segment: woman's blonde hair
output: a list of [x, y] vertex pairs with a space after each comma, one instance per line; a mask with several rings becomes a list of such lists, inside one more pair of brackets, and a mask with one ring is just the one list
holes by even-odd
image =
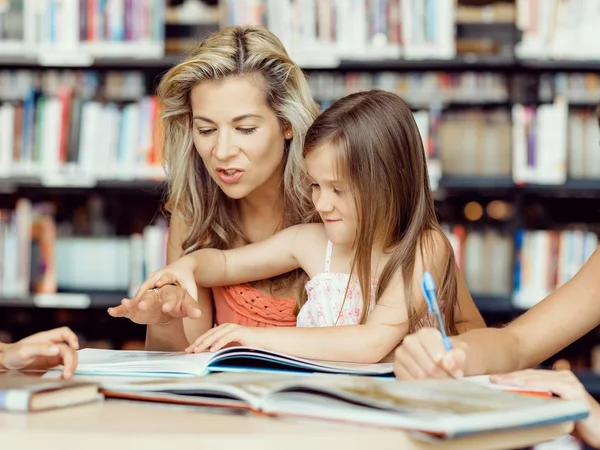
[[161, 113], [162, 160], [168, 175], [168, 197], [165, 207], [168, 214], [177, 214], [189, 228], [190, 232], [184, 239], [182, 246], [185, 253], [204, 247], [224, 249], [231, 248], [235, 240], [240, 238], [248, 242], [240, 226], [235, 200], [228, 198], [211, 178], [194, 147], [190, 91], [201, 82], [221, 80], [229, 77], [260, 76], [264, 79], [266, 101], [278, 117], [282, 127], [290, 126], [294, 137], [285, 143], [285, 164], [282, 187], [284, 214], [280, 229], [305, 221], [313, 209], [309, 194], [305, 188], [302, 167], [302, 152], [305, 133], [320, 111], [312, 97], [308, 83], [300, 67], [291, 60], [279, 39], [264, 27], [227, 27], [216, 32], [202, 41], [184, 61], [171, 68], [162, 78], [157, 90]]

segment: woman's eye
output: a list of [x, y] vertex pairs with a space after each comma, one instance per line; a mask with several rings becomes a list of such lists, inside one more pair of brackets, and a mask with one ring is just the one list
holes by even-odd
[[315, 189], [319, 188], [319, 185], [315, 183], [311, 183], [310, 186], [311, 189]]
[[243, 128], [238, 128], [239, 131], [245, 134], [251, 134], [256, 131], [257, 127], [245, 127]]
[[204, 136], [210, 135], [214, 130], [215, 129], [198, 128], [198, 134]]

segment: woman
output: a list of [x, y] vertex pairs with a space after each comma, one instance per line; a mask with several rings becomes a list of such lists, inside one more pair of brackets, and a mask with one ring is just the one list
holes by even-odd
[[[171, 217], [166, 263], [172, 263], [184, 254], [205, 247], [226, 249], [265, 239], [282, 228], [302, 222], [311, 210], [310, 199], [302, 188], [301, 158], [304, 133], [318, 114], [319, 108], [312, 98], [307, 81], [299, 67], [289, 59], [280, 41], [266, 29], [255, 27], [231, 27], [220, 30], [203, 41], [188, 58], [168, 71], [161, 80], [157, 91], [162, 110], [163, 149], [169, 190], [166, 208]], [[252, 285], [247, 284], [211, 289], [198, 289], [197, 302], [178, 286], [168, 286], [122, 302], [120, 306], [108, 310], [114, 317], [128, 317], [134, 322], [148, 325], [146, 348], [160, 350], [182, 350], [213, 325], [213, 296], [215, 305], [214, 319], [217, 323], [230, 322], [254, 326], [295, 326], [295, 287], [303, 276], [300, 271]], [[170, 310], [175, 300], [181, 300], [180, 307]]]
[[[576, 424], [576, 433], [590, 445], [600, 448], [600, 405], [585, 390], [574, 374], [568, 371], [523, 370], [538, 365], [596, 327], [600, 324], [600, 247], [593, 254], [574, 277], [541, 302], [504, 328], [474, 330], [452, 338], [454, 348], [448, 352], [444, 348], [441, 335], [437, 330], [428, 328], [406, 337], [396, 352], [394, 369], [399, 379], [419, 379], [427, 377], [437, 377], [500, 373], [519, 371], [511, 374], [493, 376], [491, 381], [507, 384], [517, 384], [521, 386], [545, 388], [564, 398], [587, 400], [590, 406], [590, 415], [586, 420]], [[600, 125], [600, 105], [597, 110], [599, 127]]]
[[[164, 149], [169, 187], [167, 210], [172, 213], [167, 262], [171, 263], [182, 255], [203, 247], [227, 249], [266, 239], [281, 229], [305, 221], [313, 209], [302, 171], [302, 150], [304, 134], [318, 113], [318, 106], [312, 98], [307, 81], [300, 68], [290, 60], [279, 40], [263, 27], [231, 27], [220, 30], [201, 43], [190, 57], [170, 70], [161, 81], [157, 92], [163, 108]], [[250, 326], [296, 326], [296, 301], [293, 297], [306, 280], [301, 271], [257, 283], [198, 290], [198, 303], [176, 285], [138, 294], [134, 300], [124, 299], [119, 307], [108, 309], [112, 316], [129, 318], [137, 323], [148, 324], [146, 348], [160, 350], [183, 350], [213, 325], [213, 302], [217, 325], [228, 323]], [[460, 329], [483, 325], [483, 321], [467, 291], [461, 317], [467, 317]]]

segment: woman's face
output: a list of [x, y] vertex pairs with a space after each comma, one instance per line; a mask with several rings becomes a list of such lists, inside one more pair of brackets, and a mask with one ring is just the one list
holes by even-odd
[[287, 130], [283, 130], [279, 121], [274, 112], [266, 102], [265, 93], [259, 77], [233, 77], [220, 81], [206, 81], [195, 86], [191, 92], [191, 102], [193, 117], [193, 140], [197, 151], [210, 175], [228, 197], [235, 199], [241, 199], [252, 194], [272, 197], [272, 191], [280, 189], [283, 171], [284, 139], [292, 137]]

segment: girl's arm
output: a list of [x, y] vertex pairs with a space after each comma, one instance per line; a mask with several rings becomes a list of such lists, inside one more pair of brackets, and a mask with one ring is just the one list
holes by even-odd
[[[303, 358], [361, 363], [379, 363], [387, 358], [409, 330], [407, 304], [402, 274], [397, 272], [369, 316], [365, 324], [340, 326], [305, 328], [281, 328], [255, 329], [229, 324], [225, 324], [212, 330], [192, 344], [187, 350], [198, 352], [207, 350], [215, 351], [230, 343], [252, 346], [289, 354]], [[435, 268], [442, 267], [431, 258], [437, 259], [440, 255], [424, 254], [428, 264], [424, 264], [418, 251], [413, 278], [411, 283], [413, 304], [417, 310], [425, 308], [425, 302], [420, 287], [421, 278], [425, 265], [438, 280], [441, 272]], [[437, 235], [434, 240], [434, 253], [446, 247], [439, 245], [441, 237]]]
[[597, 249], [575, 276], [542, 301], [504, 328], [498, 329], [489, 328], [473, 330], [451, 339], [455, 348], [449, 352], [445, 351], [439, 333], [433, 329], [424, 329], [407, 337], [397, 351], [396, 358], [397, 375], [401, 378], [419, 378], [415, 372], [410, 373], [409, 367], [418, 367], [431, 376], [439, 366], [457, 376], [508, 372], [536, 366], [600, 324], [600, 249]]
[[159, 287], [176, 282], [189, 292], [193, 292], [196, 284], [203, 287], [223, 286], [270, 278], [298, 268], [306, 269], [314, 257], [315, 249], [322, 247], [323, 226], [319, 224], [304, 224], [287, 228], [262, 241], [230, 250], [204, 249], [195, 251], [181, 258], [176, 262], [156, 272], [143, 283], [139, 292], [145, 292], [155, 286]]
[[404, 299], [398, 286], [401, 280], [396, 280], [386, 291], [370, 315], [366, 323], [361, 325], [349, 325], [311, 328], [281, 327], [263, 328], [245, 327], [234, 324], [224, 324], [211, 330], [188, 347], [188, 352], [216, 351], [231, 343], [284, 353], [303, 358], [323, 360], [362, 363], [377, 363], [383, 360], [394, 348], [406, 333], [408, 328], [406, 307], [401, 303]]

